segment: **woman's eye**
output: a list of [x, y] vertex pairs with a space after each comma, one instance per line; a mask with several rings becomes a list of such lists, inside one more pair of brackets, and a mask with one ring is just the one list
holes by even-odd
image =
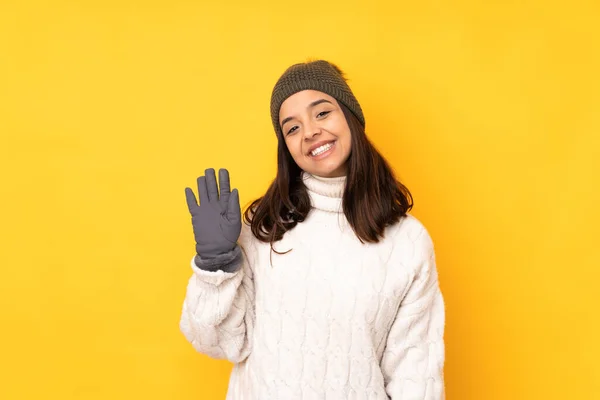
[[297, 126], [293, 126], [290, 130], [288, 130], [287, 134], [289, 134], [293, 132], [297, 129]]
[[321, 112], [318, 114], [317, 113], [317, 117], [323, 116], [327, 115], [330, 111], [325, 111]]

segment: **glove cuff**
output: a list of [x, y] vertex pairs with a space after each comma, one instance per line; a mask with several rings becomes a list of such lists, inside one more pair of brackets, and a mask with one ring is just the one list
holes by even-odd
[[240, 246], [236, 244], [232, 250], [226, 253], [218, 254], [216, 257], [207, 259], [202, 259], [200, 255], [196, 254], [194, 261], [197, 267], [203, 270], [213, 272], [219, 270], [230, 273], [236, 272], [242, 266], [243, 257]]

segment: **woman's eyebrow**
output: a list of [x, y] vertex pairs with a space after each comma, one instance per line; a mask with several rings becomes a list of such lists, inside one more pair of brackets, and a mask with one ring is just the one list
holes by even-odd
[[331, 102], [325, 99], [320, 99], [310, 103], [307, 107], [307, 109], [315, 106], [324, 102], [330, 103], [331, 105]]
[[[332, 104], [331, 102], [325, 99], [320, 99], [310, 103], [306, 108], [308, 109], [314, 107], [319, 104], [326, 102]], [[281, 121], [281, 126], [282, 128], [285, 124], [287, 122], [293, 119], [294, 118], [290, 116]]]

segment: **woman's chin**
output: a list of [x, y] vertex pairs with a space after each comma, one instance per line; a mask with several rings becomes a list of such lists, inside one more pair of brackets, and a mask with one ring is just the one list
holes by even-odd
[[346, 168], [336, 165], [329, 166], [323, 166], [320, 168], [308, 168], [303, 170], [313, 175], [324, 177], [340, 177], [346, 175]]

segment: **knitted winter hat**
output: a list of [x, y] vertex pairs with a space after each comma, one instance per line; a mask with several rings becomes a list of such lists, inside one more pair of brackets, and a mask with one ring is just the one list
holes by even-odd
[[277, 135], [282, 134], [279, 122], [279, 111], [282, 104], [288, 97], [300, 91], [309, 89], [323, 92], [331, 96], [346, 106], [358, 119], [364, 127], [365, 121], [363, 113], [359, 103], [353, 94], [344, 77], [342, 72], [336, 65], [324, 60], [318, 60], [305, 63], [300, 63], [292, 65], [284, 72], [275, 85], [272, 92], [270, 108], [273, 126]]

